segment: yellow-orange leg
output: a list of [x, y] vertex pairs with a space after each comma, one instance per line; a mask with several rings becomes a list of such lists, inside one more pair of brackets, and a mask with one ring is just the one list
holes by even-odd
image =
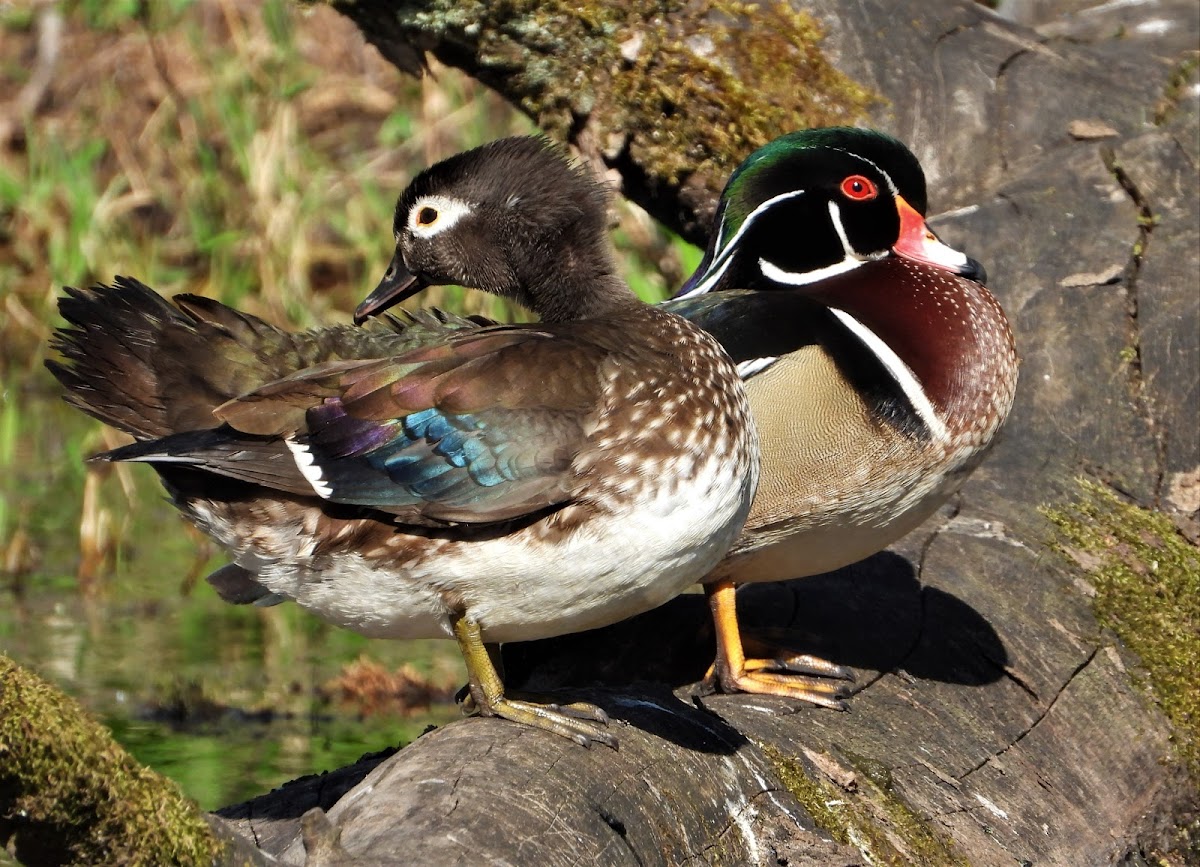
[[850, 692], [845, 683], [831, 683], [827, 678], [853, 681], [853, 676], [849, 669], [809, 655], [780, 655], [773, 657], [747, 659], [736, 615], [736, 586], [732, 581], [724, 580], [705, 585], [716, 634], [716, 659], [705, 678], [705, 683], [726, 692], [741, 692], [791, 697], [834, 709], [844, 710], [848, 707], [842, 699]]
[[[454, 615], [452, 619], [452, 626], [467, 668], [471, 708], [481, 715], [499, 717], [548, 731], [569, 738], [586, 747], [598, 742], [617, 749], [617, 739], [601, 728], [608, 723], [608, 716], [601, 708], [583, 702], [564, 705], [542, 703], [505, 697], [503, 684], [489, 648], [484, 644], [479, 624], [465, 615]], [[497, 646], [491, 645], [493, 653]]]

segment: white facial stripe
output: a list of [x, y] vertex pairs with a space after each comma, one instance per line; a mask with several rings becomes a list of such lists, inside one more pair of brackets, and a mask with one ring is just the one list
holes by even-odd
[[887, 250], [869, 254], [858, 254], [851, 245], [841, 220], [840, 209], [837, 203], [831, 200], [828, 204], [831, 222], [842, 245], [845, 258], [841, 261], [825, 267], [803, 272], [794, 272], [788, 271], [763, 258], [759, 260], [760, 270], [766, 278], [775, 282], [793, 286], [805, 286], [853, 270], [868, 261], [876, 260], [887, 255]]
[[699, 283], [686, 293], [678, 296], [680, 298], [686, 298], [710, 292], [716, 284], [722, 277], [732, 262], [732, 257], [725, 257], [724, 261], [715, 271], [710, 268], [708, 277], [703, 281]]
[[875, 168], [884, 179], [893, 197], [898, 196], [898, 191], [889, 174], [873, 161], [855, 152], [835, 147], [829, 147], [828, 149], [844, 153], [865, 163]]
[[[409, 210], [406, 226], [413, 235], [423, 238], [429, 238], [454, 226], [460, 219], [472, 211], [472, 205], [461, 200], [438, 195], [427, 195], [418, 199]], [[426, 223], [419, 222], [425, 209], [431, 209], [436, 213], [436, 217], [432, 222]]]
[[840, 213], [840, 209], [837, 203], [831, 199], [828, 204], [828, 208], [830, 215], [832, 224], [841, 242], [846, 258], [853, 258], [856, 256], [855, 251], [850, 243], [842, 222]]
[[948, 444], [949, 436], [945, 424], [937, 412], [916, 375], [891, 348], [872, 331], [845, 311], [830, 307], [831, 312], [874, 353], [904, 393], [914, 410], [924, 423], [935, 441]]
[[804, 272], [791, 272], [783, 269], [765, 259], [760, 258], [759, 263], [760, 269], [764, 277], [774, 282], [792, 286], [803, 286], [812, 284], [825, 279], [845, 273], [863, 265], [866, 261], [850, 256], [832, 265]]
[[324, 499], [329, 499], [333, 492], [331, 485], [324, 480], [320, 467], [317, 466], [313, 457], [306, 445], [299, 443], [294, 437], [290, 436], [283, 440], [291, 452], [297, 467], [305, 478], [313, 488], [314, 492]]
[[860, 253], [851, 246], [841, 218], [840, 207], [835, 201], [831, 200], [828, 205], [832, 224], [842, 244], [844, 253], [848, 259], [852, 258], [862, 261], [871, 261], [881, 259], [887, 256], [889, 251], [885, 249], [868, 253]]
[[[763, 202], [748, 215], [735, 234], [724, 247], [716, 247], [721, 251], [709, 268], [709, 276], [685, 294], [677, 297], [684, 298], [709, 292], [722, 276], [732, 261], [732, 254], [743, 236], [756, 218], [768, 209], [778, 203], [804, 194], [806, 190], [794, 190], [774, 197]], [[723, 223], [718, 235], [719, 240], [723, 234]]]

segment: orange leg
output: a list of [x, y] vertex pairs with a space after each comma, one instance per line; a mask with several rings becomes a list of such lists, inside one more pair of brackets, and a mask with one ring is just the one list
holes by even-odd
[[784, 696], [835, 709], [846, 710], [847, 706], [843, 699], [850, 692], [846, 683], [830, 683], [827, 678], [853, 681], [850, 670], [813, 656], [799, 654], [747, 659], [736, 616], [736, 586], [732, 581], [725, 580], [704, 585], [713, 617], [717, 642], [716, 659], [705, 680], [706, 684], [719, 687], [723, 692], [740, 692]]

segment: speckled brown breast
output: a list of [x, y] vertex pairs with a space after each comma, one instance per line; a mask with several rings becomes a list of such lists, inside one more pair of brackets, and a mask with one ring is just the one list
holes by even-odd
[[[710, 335], [673, 314], [651, 308], [646, 315], [610, 331], [603, 339], [624, 355], [600, 371], [606, 382], [607, 405], [596, 417], [596, 427], [588, 448], [581, 453], [574, 464], [586, 486], [580, 497], [592, 507], [608, 511], [623, 508], [630, 498], [646, 496], [651, 489], [677, 487], [681, 480], [692, 478], [703, 464], [730, 464], [734, 473], [748, 472], [757, 450], [757, 436], [747, 396], [726, 353]], [[673, 364], [656, 363], [647, 348], [656, 353], [666, 350], [674, 360]]]

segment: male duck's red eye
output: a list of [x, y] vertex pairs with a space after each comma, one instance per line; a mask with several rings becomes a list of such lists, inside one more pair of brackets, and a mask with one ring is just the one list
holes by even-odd
[[844, 179], [841, 184], [841, 191], [848, 198], [855, 201], [863, 201], [874, 199], [878, 194], [878, 188], [874, 182], [862, 175], [853, 175]]

